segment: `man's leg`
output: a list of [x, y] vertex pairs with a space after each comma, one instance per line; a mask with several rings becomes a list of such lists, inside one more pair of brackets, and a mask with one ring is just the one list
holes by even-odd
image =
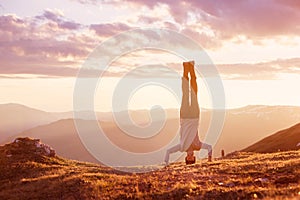
[[184, 62], [183, 65], [183, 69], [182, 86], [182, 98], [180, 110], [180, 118], [187, 118], [188, 113], [189, 109], [189, 80], [188, 76], [189, 70], [189, 65], [186, 65], [188, 64]]
[[176, 145], [168, 149], [165, 156], [165, 162], [167, 166], [169, 163], [169, 158], [170, 154], [175, 153], [179, 151], [180, 151], [181, 145], [179, 144], [177, 145]]
[[198, 92], [198, 88], [196, 79], [196, 75], [194, 69], [194, 65], [191, 64], [190, 67], [190, 72], [191, 78], [190, 82], [191, 88], [191, 108], [193, 118], [199, 118], [200, 111], [199, 108], [198, 100], [197, 96]]

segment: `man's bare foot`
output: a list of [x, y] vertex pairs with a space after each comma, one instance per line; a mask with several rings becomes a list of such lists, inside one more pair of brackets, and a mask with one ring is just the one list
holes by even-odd
[[189, 70], [191, 78], [196, 78], [196, 76], [194, 68], [194, 61], [190, 61], [189, 64]]
[[188, 81], [188, 74], [190, 70], [190, 66], [189, 62], [183, 62], [183, 77], [187, 79]]

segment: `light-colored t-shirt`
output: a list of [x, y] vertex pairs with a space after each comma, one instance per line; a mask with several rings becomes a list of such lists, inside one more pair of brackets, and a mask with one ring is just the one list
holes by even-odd
[[198, 132], [199, 118], [194, 118], [188, 119], [184, 118], [186, 119], [180, 119], [180, 144], [181, 148], [180, 151], [184, 152], [185, 151], [189, 148], [193, 141], [195, 137]]

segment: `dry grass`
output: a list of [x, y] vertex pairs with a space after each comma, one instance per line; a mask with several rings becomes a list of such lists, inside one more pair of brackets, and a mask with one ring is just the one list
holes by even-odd
[[6, 153], [9, 146], [0, 147], [0, 199], [223, 199], [300, 199], [300, 151], [279, 152], [270, 154], [236, 153], [224, 159], [214, 161], [213, 163], [199, 162], [194, 165], [187, 166], [183, 163], [174, 163], [169, 166], [153, 172], [141, 174], [132, 174], [119, 172], [110, 168], [88, 163], [79, 162], [65, 159], [58, 157], [50, 157], [28, 153], [24, 154], [21, 153], [7, 157]]

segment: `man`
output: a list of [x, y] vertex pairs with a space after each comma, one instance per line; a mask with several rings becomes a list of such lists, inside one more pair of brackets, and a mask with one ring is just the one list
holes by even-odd
[[[207, 149], [208, 151], [208, 161], [211, 162], [212, 160], [212, 149], [211, 145], [200, 142], [198, 134], [199, 116], [200, 111], [197, 96], [198, 91], [196, 79], [196, 75], [194, 69], [194, 61], [187, 62], [183, 62], [183, 69], [182, 86], [182, 99], [180, 111], [180, 144], [174, 146], [168, 149], [165, 158], [165, 162], [168, 166], [169, 160], [169, 155], [178, 151], [187, 152], [187, 155], [185, 159], [186, 164], [194, 164], [196, 160], [194, 154], [194, 150]], [[190, 87], [189, 84], [189, 73], [190, 75]]]

